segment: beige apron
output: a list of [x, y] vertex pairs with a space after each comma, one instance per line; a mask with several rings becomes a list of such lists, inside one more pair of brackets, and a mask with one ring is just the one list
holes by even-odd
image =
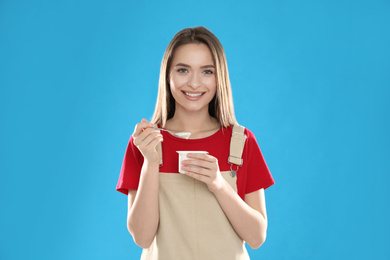
[[[144, 249], [141, 256], [142, 260], [227, 260], [245, 260], [250, 259], [246, 250], [244, 241], [237, 235], [223, 211], [214, 195], [209, 191], [206, 184], [183, 174], [171, 173], [159, 173], [160, 178], [159, 193], [159, 226], [156, 235], [152, 244], [148, 249]], [[238, 162], [237, 160], [241, 160], [237, 165], [242, 165], [241, 156], [246, 138], [243, 127], [234, 125], [230, 149], [229, 163]], [[237, 177], [234, 170], [230, 171], [221, 172], [222, 175], [237, 193], [236, 181]], [[160, 165], [162, 162], [161, 145], [159, 146], [160, 158]]]

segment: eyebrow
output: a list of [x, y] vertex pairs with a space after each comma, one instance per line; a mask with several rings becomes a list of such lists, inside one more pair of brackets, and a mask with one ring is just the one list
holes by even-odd
[[[176, 67], [186, 67], [190, 68], [192, 66], [183, 63], [179, 63], [174, 66]], [[215, 66], [213, 65], [205, 65], [203, 66], [199, 67], [201, 68], [215, 68]]]

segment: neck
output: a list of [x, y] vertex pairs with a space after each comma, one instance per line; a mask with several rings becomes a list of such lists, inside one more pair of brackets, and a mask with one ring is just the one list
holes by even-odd
[[174, 116], [167, 122], [167, 128], [168, 130], [184, 132], [190, 132], [194, 134], [202, 132], [209, 131], [214, 129], [219, 128], [219, 122], [213, 117], [209, 115], [208, 110], [202, 112], [198, 111], [194, 112], [183, 111], [180, 109], [176, 109]]

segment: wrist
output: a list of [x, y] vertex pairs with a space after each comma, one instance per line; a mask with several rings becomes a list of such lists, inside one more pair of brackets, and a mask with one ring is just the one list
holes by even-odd
[[159, 158], [154, 159], [150, 159], [144, 158], [144, 165], [148, 167], [158, 168], [159, 166]]
[[213, 183], [213, 185], [210, 185], [209, 190], [216, 196], [225, 192], [229, 185], [229, 183], [221, 176], [218, 180]]
[[156, 176], [160, 176], [158, 175], [159, 169], [159, 163], [158, 161], [148, 160], [145, 159], [142, 166], [141, 174], [141, 178], [150, 178], [154, 179], [155, 177]]

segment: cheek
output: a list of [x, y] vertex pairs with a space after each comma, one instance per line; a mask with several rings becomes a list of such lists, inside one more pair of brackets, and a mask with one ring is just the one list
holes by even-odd
[[216, 88], [216, 80], [214, 76], [214, 78], [210, 77], [210, 78], [205, 79], [203, 83], [206, 86], [211, 90], [215, 90]]
[[177, 88], [181, 86], [186, 83], [186, 81], [184, 77], [172, 76], [170, 79], [170, 86], [173, 88]]

